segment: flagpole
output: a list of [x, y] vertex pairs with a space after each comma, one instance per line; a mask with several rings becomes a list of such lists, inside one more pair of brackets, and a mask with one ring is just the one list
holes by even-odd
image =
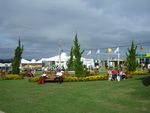
[[108, 70], [109, 68], [109, 52], [108, 54]]
[[120, 61], [120, 53], [119, 48], [118, 46], [114, 52], [116, 55], [117, 53], [117, 69], [119, 70], [120, 63], [119, 59]]
[[99, 72], [100, 70], [100, 49], [98, 49], [96, 53], [98, 56], [98, 61], [99, 67], [98, 65], [99, 68]]

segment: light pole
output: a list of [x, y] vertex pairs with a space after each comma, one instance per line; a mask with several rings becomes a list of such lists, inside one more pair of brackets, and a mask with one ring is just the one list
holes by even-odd
[[59, 69], [61, 69], [61, 55], [63, 51], [64, 50], [60, 50], [59, 57]]

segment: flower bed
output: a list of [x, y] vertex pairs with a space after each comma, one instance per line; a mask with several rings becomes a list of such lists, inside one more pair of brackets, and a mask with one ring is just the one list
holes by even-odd
[[8, 74], [7, 76], [6, 74], [5, 80], [13, 80], [22, 79], [22, 77], [16, 74]]
[[76, 77], [74, 76], [70, 77], [66, 77], [65, 76], [64, 81], [69, 82], [83, 81], [92, 81], [103, 80], [107, 80], [108, 78], [108, 76], [102, 76], [97, 75], [93, 76], [81, 77]]
[[128, 72], [129, 75], [147, 75], [147, 72], [145, 71], [136, 71], [132, 72]]
[[38, 82], [39, 81], [39, 77], [30, 77], [29, 80], [31, 82]]

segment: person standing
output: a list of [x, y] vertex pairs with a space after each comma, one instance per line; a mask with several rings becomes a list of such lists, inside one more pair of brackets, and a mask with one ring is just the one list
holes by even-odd
[[150, 62], [147, 67], [148, 69], [148, 73], [150, 76]]
[[108, 75], [108, 80], [111, 81], [112, 79], [112, 73], [111, 69], [108, 69], [107, 73]]

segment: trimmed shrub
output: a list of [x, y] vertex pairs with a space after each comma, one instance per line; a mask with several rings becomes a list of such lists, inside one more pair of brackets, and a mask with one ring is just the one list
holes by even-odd
[[6, 74], [5, 80], [14, 80], [21, 79], [23, 78], [16, 74], [8, 74], [7, 76]]
[[33, 82], [38, 82], [39, 81], [39, 77], [32, 77], [28, 79], [30, 80], [28, 81]]
[[107, 80], [108, 79], [107, 75], [103, 76], [96, 75], [94, 76], [80, 77], [73, 77], [75, 76], [70, 77], [66, 77], [65, 76], [64, 81], [69, 82], [83, 81], [92, 81], [103, 80]]
[[131, 72], [128, 72], [129, 75], [147, 75], [147, 72], [145, 71], [135, 71]]

